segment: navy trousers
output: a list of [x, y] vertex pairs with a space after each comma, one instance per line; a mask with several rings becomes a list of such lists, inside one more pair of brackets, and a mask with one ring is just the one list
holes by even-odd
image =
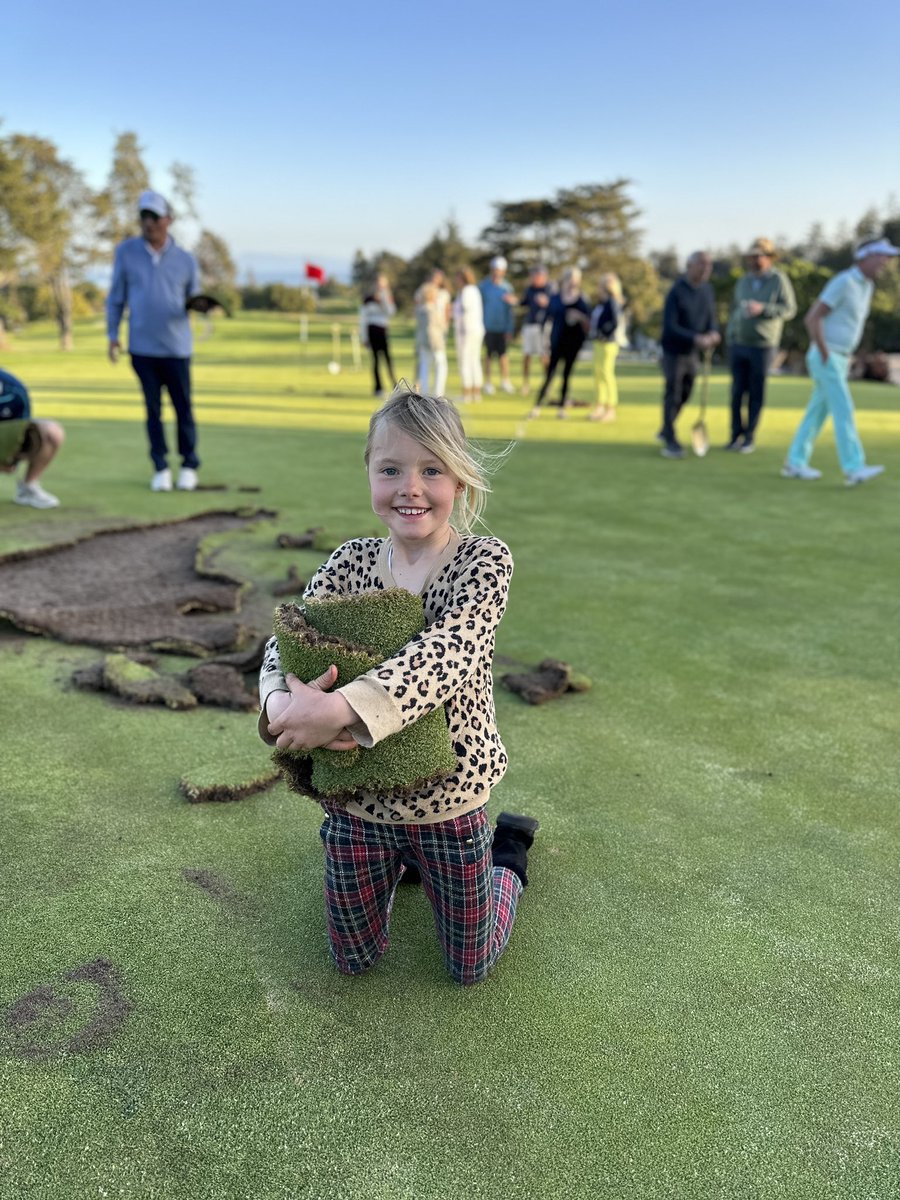
[[157, 471], [167, 468], [168, 448], [161, 414], [162, 388], [167, 389], [176, 414], [178, 451], [181, 456], [183, 466], [196, 469], [200, 464], [196, 451], [196, 433], [191, 404], [190, 359], [185, 358], [132, 355], [130, 360], [142, 386], [146, 410], [146, 426], [150, 447], [150, 455]]
[[673, 354], [663, 351], [662, 362], [665, 385], [663, 404], [663, 414], [662, 433], [666, 444], [676, 443], [675, 424], [679, 414], [690, 398], [699, 366], [697, 352], [685, 354]]
[[[730, 363], [732, 375], [731, 404], [731, 442], [743, 436], [746, 441], [753, 442], [765, 399], [765, 385], [775, 350], [770, 347], [753, 347], [733, 345], [730, 351]], [[748, 400], [746, 421], [742, 415], [743, 398], [746, 394]]]

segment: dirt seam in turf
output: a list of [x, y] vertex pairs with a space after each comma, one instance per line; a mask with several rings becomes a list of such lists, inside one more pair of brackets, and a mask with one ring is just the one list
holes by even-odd
[[[98, 538], [117, 534], [142, 532], [186, 523], [200, 518], [223, 517], [236, 517], [250, 520], [255, 519], [276, 518], [278, 514], [277, 510], [242, 506], [236, 509], [222, 509], [204, 510], [183, 516], [146, 523], [117, 526], [101, 529], [63, 541], [44, 546], [34, 547], [9, 552], [0, 556], [0, 566], [7, 564], [61, 551]], [[245, 580], [229, 577], [223, 577], [225, 581], [239, 586]], [[210, 577], [216, 578], [215, 574], [211, 572]]]

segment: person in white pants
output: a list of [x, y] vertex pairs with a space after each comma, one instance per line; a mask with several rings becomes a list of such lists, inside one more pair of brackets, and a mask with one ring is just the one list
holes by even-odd
[[459, 370], [462, 384], [464, 402], [480, 401], [483, 382], [483, 370], [481, 360], [481, 352], [484, 335], [483, 304], [480, 291], [475, 282], [475, 275], [471, 268], [463, 267], [457, 273], [455, 279], [457, 294], [453, 306], [454, 327]]
[[[446, 323], [445, 306], [434, 283], [426, 282], [416, 292], [416, 348], [418, 368], [417, 388], [420, 393], [441, 397], [445, 395], [448, 367], [446, 348]], [[433, 390], [429, 387], [433, 376]]]

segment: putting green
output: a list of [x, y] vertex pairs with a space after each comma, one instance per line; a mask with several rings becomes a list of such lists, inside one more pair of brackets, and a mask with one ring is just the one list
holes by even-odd
[[[900, 435], [894, 388], [858, 385], [859, 427], [871, 461], [887, 464], [886, 477], [858, 490], [843, 488], [828, 435], [816, 452], [825, 477], [813, 485], [780, 480], [777, 469], [808, 392], [806, 380], [773, 379], [757, 454], [663, 461], [654, 444], [661, 381], [652, 366], [622, 366], [620, 420], [613, 426], [547, 414], [531, 424], [496, 478], [488, 522], [512, 546], [517, 566], [497, 651], [521, 662], [561, 657], [594, 679], [593, 690], [534, 709], [498, 688], [498, 717], [511, 765], [490, 806], [534, 813], [542, 823], [510, 948], [486, 984], [462, 990], [446, 979], [423, 894], [408, 888], [397, 899], [390, 951], [371, 975], [347, 980], [330, 966], [324, 943], [316, 808], [279, 786], [232, 804], [188, 804], [179, 778], [259, 764], [254, 716], [216, 710], [137, 709], [69, 688], [70, 673], [100, 653], [0, 629], [0, 682], [6, 695], [0, 873], [4, 934], [0, 1037], [0, 1195], [13, 1197], [404, 1198], [841, 1199], [894, 1196], [900, 1163], [894, 1059], [898, 1018], [898, 714], [892, 620], [899, 585], [896, 546]], [[230, 485], [227, 494], [151, 494], [136, 383], [127, 365], [108, 366], [99, 324], [78, 327], [73, 354], [58, 353], [49, 327], [14, 338], [2, 364], [31, 385], [36, 415], [63, 419], [69, 439], [45, 482], [64, 504], [40, 513], [5, 503], [13, 482], [0, 480], [0, 552], [63, 540], [81, 531], [240, 504], [237, 485], [261, 487], [252, 503], [279, 510], [277, 520], [224, 540], [216, 562], [254, 582], [246, 613], [262, 620], [291, 562], [305, 578], [321, 555], [277, 549], [274, 534], [321, 524], [341, 534], [374, 530], [360, 455], [372, 400], [365, 369], [329, 376], [330, 322], [312, 328], [306, 357], [290, 320], [261, 317], [223, 322], [198, 346], [195, 375], [203, 480]], [[464, 414], [473, 434], [508, 442], [528, 405], [526, 397], [497, 395]], [[726, 439], [725, 375], [716, 371], [710, 393], [713, 447]], [[578, 367], [575, 398], [591, 400], [588, 365]], [[397, 337], [398, 367], [411, 364], [411, 341]]]

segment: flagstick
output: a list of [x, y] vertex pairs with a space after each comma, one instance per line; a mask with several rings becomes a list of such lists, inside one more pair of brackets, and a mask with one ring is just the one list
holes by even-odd
[[304, 357], [308, 356], [308, 316], [305, 314], [300, 314], [300, 329], [299, 331], [300, 341], [304, 348]]

